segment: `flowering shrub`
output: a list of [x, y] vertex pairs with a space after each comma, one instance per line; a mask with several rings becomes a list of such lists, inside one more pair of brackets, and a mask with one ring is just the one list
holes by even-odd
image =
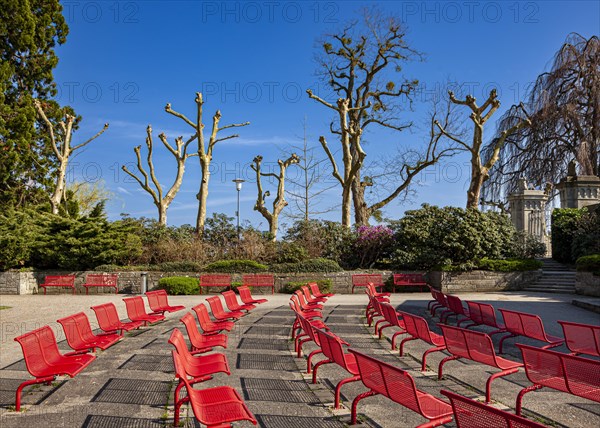
[[394, 239], [394, 233], [391, 228], [381, 225], [376, 226], [361, 226], [357, 228], [356, 233], [357, 236], [353, 246], [354, 254], [357, 258], [357, 268], [372, 268], [377, 262], [390, 253]]

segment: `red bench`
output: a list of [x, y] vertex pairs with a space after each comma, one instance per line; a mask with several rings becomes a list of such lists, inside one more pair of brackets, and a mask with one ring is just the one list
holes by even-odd
[[89, 287], [109, 287], [114, 288], [116, 295], [118, 292], [118, 274], [87, 274], [85, 282], [83, 285], [86, 289], [86, 295], [89, 294]]
[[242, 276], [242, 282], [243, 286], [252, 287], [270, 287], [273, 295], [274, 293], [274, 275], [256, 274], [246, 274]]
[[505, 327], [510, 334], [501, 338], [499, 344], [499, 352], [502, 353], [504, 341], [509, 338], [519, 336], [523, 336], [548, 343], [543, 349], [559, 346], [564, 343], [564, 339], [548, 335], [545, 332], [542, 321], [537, 315], [504, 309], [499, 309], [503, 316]]
[[471, 301], [467, 301], [467, 305], [469, 310], [469, 317], [472, 322], [473, 323], [465, 327], [484, 325], [497, 329], [487, 334], [491, 336], [491, 335], [499, 333], [506, 332], [506, 328], [503, 323], [497, 321], [495, 310], [492, 305], [485, 303]]
[[434, 288], [430, 288], [432, 295], [435, 300], [429, 303], [434, 303], [430, 306], [428, 303], [428, 308], [432, 316], [435, 316], [436, 311], [441, 308], [450, 309], [448, 304], [446, 295], [442, 292]]
[[343, 341], [338, 337], [330, 333], [320, 329], [316, 329], [316, 333], [323, 353], [327, 358], [318, 362], [314, 367], [312, 383], [316, 384], [317, 370], [322, 364], [335, 363], [353, 376], [339, 380], [335, 390], [335, 399], [334, 408], [340, 409], [340, 401], [341, 387], [347, 383], [357, 381], [361, 379], [354, 354], [344, 352], [343, 345], [348, 343]]
[[63, 327], [68, 345], [77, 353], [95, 352], [95, 347], [104, 350], [111, 346], [123, 338], [120, 334], [111, 334], [95, 335], [92, 331], [91, 326], [87, 317], [84, 312], [80, 312], [57, 320]]
[[225, 274], [209, 274], [205, 275], [200, 275], [199, 284], [199, 293], [202, 294], [202, 287], [206, 287], [207, 289], [210, 287], [216, 287], [228, 289], [231, 287], [231, 275]]
[[226, 320], [213, 322], [210, 318], [208, 311], [206, 307], [203, 303], [201, 303], [191, 308], [196, 314], [199, 324], [202, 329], [204, 334], [209, 335], [214, 335], [219, 333], [224, 330], [228, 332], [232, 330], [234, 323], [231, 321]]
[[24, 387], [35, 384], [43, 383], [50, 384], [57, 376], [66, 375], [73, 377], [79, 373], [93, 361], [96, 357], [90, 354], [70, 355], [61, 355], [58, 349], [55, 336], [51, 328], [47, 326], [45, 326], [17, 337], [14, 340], [18, 342], [22, 349], [26, 366], [28, 371], [35, 379], [26, 380], [20, 384], [16, 391], [16, 398], [15, 407], [16, 411], [20, 411], [21, 405], [21, 394]]
[[397, 312], [401, 314], [406, 330], [410, 337], [405, 338], [401, 341], [399, 350], [400, 352], [399, 356], [403, 356], [403, 347], [406, 342], [418, 339], [422, 340], [431, 345], [434, 347], [425, 351], [422, 356], [422, 362], [421, 371], [426, 371], [426, 359], [429, 353], [445, 350], [446, 346], [443, 336], [442, 336], [430, 331], [427, 321], [422, 317], [401, 311]]
[[[181, 386], [178, 385], [175, 398], [174, 426], [179, 426], [179, 411], [182, 404], [190, 402], [194, 415], [199, 422], [210, 427], [228, 427], [230, 422], [237, 421], [247, 420], [256, 425], [257, 421], [235, 389], [228, 386], [223, 386], [201, 389], [196, 389], [192, 387], [188, 378], [188, 370], [183, 359], [179, 355], [176, 351], [172, 351], [175, 372]], [[179, 398], [178, 392], [185, 385], [187, 393], [185, 397]]]
[[290, 299], [289, 303], [290, 307], [296, 316], [291, 329], [292, 330], [291, 339], [295, 341], [295, 349], [297, 349], [297, 343], [299, 339], [296, 333], [302, 328], [301, 326], [300, 317], [304, 317], [314, 326], [318, 328], [323, 328], [326, 326], [320, 318], [324, 317], [321, 312], [316, 310], [303, 310], [300, 305], [300, 304], [296, 295], [293, 295]]
[[165, 315], [154, 314], [150, 314], [146, 313], [143, 299], [139, 296], [135, 296], [131, 297], [122, 299], [126, 305], [127, 314], [129, 319], [133, 321], [141, 321], [145, 325], [152, 324], [161, 321], [165, 319]]
[[[295, 350], [297, 353], [297, 357], [300, 358], [302, 353], [302, 344], [313, 341], [319, 347], [310, 353], [307, 358], [307, 374], [312, 373], [312, 368], [311, 361], [314, 356], [322, 352], [320, 342], [315, 330], [315, 328], [312, 323], [301, 315], [297, 314], [297, 318], [302, 332], [296, 335], [295, 344]], [[313, 375], [313, 383], [316, 383], [316, 379]]]
[[174, 312], [185, 309], [185, 306], [179, 305], [173, 306], [169, 305], [168, 300], [168, 296], [166, 290], [162, 290], [147, 291], [145, 294], [148, 300], [149, 305], [153, 313], [162, 315], [166, 312]]
[[[440, 314], [440, 321], [445, 324], [450, 316], [456, 316], [457, 320], [457, 326], [461, 327], [460, 326], [463, 322], [470, 321], [470, 317], [468, 309], [465, 308], [460, 298], [457, 296], [446, 294], [445, 296], [448, 306], [447, 310]], [[461, 315], [464, 318], [460, 319]]]
[[373, 284], [370, 283], [366, 285], [365, 291], [369, 298], [369, 301], [365, 309], [365, 316], [367, 320], [369, 326], [371, 326], [374, 316], [383, 316], [380, 311], [378, 303], [384, 302], [389, 303], [389, 293], [378, 293], [375, 288]]
[[112, 302], [90, 307], [95, 313], [99, 326], [105, 333], [117, 333], [122, 336], [124, 331], [129, 331], [138, 328], [144, 324], [142, 321], [136, 321], [124, 322], [119, 319], [118, 313], [114, 304]]
[[422, 391], [418, 390], [412, 377], [409, 373], [399, 368], [362, 353], [351, 348], [349, 352], [355, 355], [361, 380], [369, 390], [358, 395], [352, 403], [351, 416], [351, 425], [356, 424], [358, 402], [364, 398], [380, 394], [387, 397], [397, 403], [402, 405], [428, 419], [430, 423], [419, 425], [419, 427], [435, 427], [452, 421], [452, 408], [448, 403]]
[[412, 286], [419, 287], [420, 291], [422, 291], [423, 287], [428, 285], [423, 274], [421, 273], [404, 273], [400, 274], [393, 274], [393, 281], [394, 291], [397, 286], [404, 287], [408, 286]]
[[403, 334], [407, 333], [405, 325], [401, 315], [388, 303], [381, 302], [380, 307], [383, 316], [387, 323], [379, 328], [379, 337], [381, 340], [382, 334], [382, 329], [389, 327], [396, 327], [400, 329], [400, 331], [395, 332], [392, 337], [391, 342], [391, 349], [394, 350], [395, 348], [395, 341], [397, 336]]
[[382, 278], [382, 274], [352, 274], [352, 292], [353, 294], [356, 287], [366, 287], [368, 283], [372, 283], [376, 288], [383, 288], [385, 285]]
[[546, 426], [500, 409], [479, 402], [455, 393], [445, 390], [441, 390], [441, 393], [449, 398], [453, 409], [456, 425], [461, 428], [503, 427], [520, 428], [547, 428]]
[[247, 313], [240, 311], [225, 311], [221, 302], [220, 298], [217, 296], [213, 296], [206, 299], [211, 309], [212, 314], [215, 319], [219, 321], [232, 320], [238, 320]]
[[44, 295], [46, 295], [46, 287], [64, 287], [72, 289], [72, 294], [75, 294], [75, 275], [47, 275], [44, 279], [44, 283], [40, 284], [39, 287], [44, 289]]
[[447, 349], [452, 355], [441, 360], [438, 369], [438, 379], [442, 378], [444, 364], [449, 361], [463, 358], [497, 368], [502, 371], [492, 374], [488, 379], [486, 383], [486, 403], [490, 403], [491, 388], [491, 384], [494, 379], [517, 372], [522, 363], [509, 360], [497, 356], [495, 352], [493, 343], [490, 337], [485, 333], [444, 325], [439, 325], [442, 330]]
[[247, 304], [260, 304], [268, 302], [268, 300], [266, 299], [254, 299], [252, 296], [250, 289], [246, 286], [239, 286], [241, 287], [237, 287], [240, 297], [243, 302]]
[[567, 347], [574, 355], [581, 354], [600, 357], [600, 325], [592, 325], [563, 321], [557, 321], [562, 327]]
[[227, 348], [228, 336], [224, 334], [219, 334], [209, 335], [200, 333], [192, 314], [187, 312], [180, 320], [184, 325], [191, 345], [191, 350], [192, 354], [208, 352], [217, 346], [224, 348]]
[[597, 402], [600, 402], [600, 361], [562, 353], [542, 348], [538, 348], [521, 344], [516, 344], [521, 350], [524, 363], [526, 376], [534, 385], [522, 389], [517, 396], [516, 407], [516, 413], [520, 416], [523, 395], [529, 392], [547, 387]]
[[221, 293], [224, 297], [227, 308], [232, 311], [244, 311], [248, 312], [256, 307], [255, 305], [246, 303], [240, 304], [237, 299], [235, 292], [231, 291], [226, 291]]

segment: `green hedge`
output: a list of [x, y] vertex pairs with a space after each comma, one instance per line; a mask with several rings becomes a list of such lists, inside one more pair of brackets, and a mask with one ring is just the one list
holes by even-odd
[[592, 254], [594, 255], [585, 256], [578, 258], [576, 262], [576, 267], [578, 271], [582, 271], [595, 272], [593, 273], [600, 276], [600, 254]]
[[202, 268], [202, 271], [208, 273], [260, 273], [268, 270], [267, 266], [251, 260], [222, 260], [207, 265]]
[[159, 279], [158, 289], [165, 289], [168, 294], [177, 295], [192, 295], [199, 294], [199, 279], [192, 277], [167, 277]]
[[575, 261], [572, 256], [572, 249], [573, 239], [578, 227], [578, 221], [587, 210], [583, 209], [567, 208], [555, 209], [552, 213], [551, 219], [552, 223], [551, 227], [552, 241], [552, 255], [555, 260], [565, 263], [571, 263]]
[[275, 273], [307, 273], [322, 272], [326, 273], [331, 272], [339, 272], [343, 270], [338, 263], [332, 260], [320, 258], [310, 259], [296, 263], [284, 263], [271, 265], [269, 270]]
[[289, 282], [285, 283], [281, 290], [280, 289], [281, 293], [289, 294], [293, 294], [297, 290], [306, 285], [310, 282], [316, 282], [319, 288], [322, 293], [329, 293], [332, 288], [332, 280], [328, 279], [322, 279], [320, 280], [314, 280], [294, 282]]
[[497, 260], [484, 258], [478, 262], [478, 268], [484, 270], [503, 272], [522, 271], [528, 271], [541, 269], [543, 264], [541, 261], [530, 259], [519, 259]]

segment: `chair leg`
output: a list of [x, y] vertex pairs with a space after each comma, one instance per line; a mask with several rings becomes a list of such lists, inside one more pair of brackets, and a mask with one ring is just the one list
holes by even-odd
[[27, 386], [35, 384], [51, 382], [55, 379], [55, 376], [49, 376], [33, 379], [27, 380], [20, 384], [16, 391], [15, 408], [16, 412], [20, 411], [21, 405], [21, 398], [22, 390]]
[[517, 335], [512, 333], [508, 335], [501, 338], [499, 342], [499, 353], [503, 353], [503, 342], [507, 339], [512, 337], [516, 337]]
[[391, 347], [392, 350], [395, 350], [396, 346], [395, 340], [396, 342], [396, 337], [399, 335], [404, 334], [407, 332], [405, 331], [400, 331], [393, 334], [395, 335], [392, 336]]
[[508, 369], [494, 374], [489, 377], [486, 383], [486, 404], [489, 404], [490, 400], [491, 392], [491, 384], [493, 380], [499, 377], [501, 377], [506, 376], [510, 374], [518, 372], [518, 368], [514, 368], [512, 369]]
[[317, 349], [317, 350], [312, 351], [309, 355], [307, 359], [307, 374], [310, 374], [312, 369], [311, 363], [312, 359], [313, 356], [318, 354], [323, 352], [322, 351], [321, 349]]
[[525, 394], [529, 392], [537, 390], [542, 388], [542, 385], [535, 384], [535, 385], [530, 386], [525, 388], [520, 391], [517, 397], [516, 402], [516, 407], [515, 411], [516, 415], [521, 416], [522, 404], [522, 399], [524, 395]]
[[453, 360], [455, 360], [461, 358], [460, 356], [452, 355], [450, 356], [445, 358], [441, 360], [438, 369], [438, 380], [442, 379], [443, 373], [443, 365], [447, 362]]
[[333, 363], [333, 361], [329, 359], [324, 360], [320, 361], [313, 367], [313, 371], [312, 382], [314, 384], [316, 384], [317, 375], [317, 371], [320, 366], [324, 364]]
[[371, 390], [360, 394], [353, 400], [351, 410], [351, 421], [350, 425], [355, 425], [357, 420], [357, 406], [359, 401], [365, 398], [379, 394], [374, 391]]
[[418, 338], [416, 337], [412, 337], [412, 336], [403, 339], [400, 344], [399, 351], [399, 355], [402, 356], [403, 356], [403, 349], [405, 342], [415, 340]]
[[345, 384], [347, 383], [356, 381], [361, 380], [361, 376], [359, 375], [355, 375], [355, 376], [345, 379], [342, 380], [337, 384], [335, 392], [335, 409], [339, 409], [340, 407], [340, 399], [341, 387]]

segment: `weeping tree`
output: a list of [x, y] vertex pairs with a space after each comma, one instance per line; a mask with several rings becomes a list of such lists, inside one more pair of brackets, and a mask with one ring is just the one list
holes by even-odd
[[141, 144], [134, 148], [137, 160], [137, 168], [142, 178], [132, 172], [123, 164], [122, 170], [134, 179], [140, 186], [145, 191], [152, 197], [154, 203], [158, 210], [158, 218], [159, 224], [167, 226], [167, 210], [181, 187], [185, 171], [185, 163], [189, 157], [197, 156], [198, 154], [194, 152], [188, 152], [188, 147], [196, 138], [196, 133], [184, 142], [183, 137], [176, 138], [174, 147], [169, 143], [167, 137], [164, 133], [159, 134], [159, 139], [176, 160], [176, 175], [173, 183], [165, 194], [161, 185], [157, 178], [153, 161], [153, 148], [154, 144], [152, 134], [152, 127], [148, 125], [146, 131], [147, 135], [145, 140], [147, 149], [147, 153], [146, 162], [148, 167], [149, 173], [147, 172], [142, 163]]
[[[479, 209], [482, 185], [489, 177], [489, 173], [491, 169], [499, 159], [499, 154], [507, 138], [517, 131], [532, 124], [521, 104], [518, 108], [523, 112], [523, 119], [515, 122], [510, 128], [504, 130], [485, 147], [484, 142], [484, 126], [501, 105], [497, 96], [497, 92], [494, 88], [481, 106], [477, 104], [476, 98], [471, 95], [466, 95], [465, 99], [457, 99], [452, 91], [448, 92], [450, 101], [454, 104], [468, 107], [471, 112], [469, 116], [473, 124], [472, 140], [468, 141], [448, 131], [439, 121], [435, 123], [443, 135], [455, 142], [461, 148], [469, 153], [471, 157], [471, 171], [470, 182], [467, 192], [467, 199], [466, 208]], [[482, 154], [485, 150], [486, 154]]]
[[371, 206], [365, 200], [365, 188], [373, 184], [372, 180], [362, 178], [362, 169], [367, 155], [363, 147], [362, 136], [367, 129], [382, 128], [399, 132], [411, 127], [412, 123], [401, 120], [399, 116], [407, 102], [411, 103], [418, 81], [404, 79], [401, 75], [402, 65], [419, 54], [407, 45], [405, 38], [405, 29], [397, 18], [384, 16], [375, 8], [363, 10], [362, 23], [353, 22], [338, 33], [327, 36], [322, 46], [324, 55], [319, 59], [320, 72], [325, 82], [339, 98], [335, 101], [329, 101], [307, 90], [308, 96], [334, 112], [334, 118], [329, 128], [341, 144], [343, 171], [339, 170], [335, 164], [333, 153], [329, 148], [325, 136], [318, 138], [332, 164], [334, 176], [342, 185], [342, 224], [349, 228], [351, 224], [351, 210], [353, 205], [356, 225], [366, 225], [375, 205], [381, 208], [394, 199], [402, 190], [396, 189]]
[[187, 124], [194, 129], [198, 142], [198, 149], [197, 154], [199, 158], [201, 170], [201, 180], [199, 192], [197, 196], [199, 203], [196, 225], [196, 233], [202, 234], [204, 229], [206, 218], [206, 207], [210, 177], [210, 165], [212, 161], [214, 148], [217, 143], [227, 140], [239, 137], [238, 133], [223, 137], [219, 137], [218, 133], [229, 128], [248, 126], [250, 122], [220, 126], [221, 112], [217, 110], [212, 119], [212, 126], [210, 135], [207, 142], [204, 134], [203, 111], [203, 107], [204, 103], [202, 94], [197, 91], [195, 100], [197, 109], [195, 122], [182, 114], [173, 110], [170, 103], [166, 105], [165, 111], [170, 114], [181, 119]]
[[[574, 33], [568, 36], [565, 42], [555, 56], [550, 70], [539, 75], [524, 101], [531, 120], [531, 126], [519, 129], [508, 138], [500, 153], [500, 160], [492, 170], [490, 180], [484, 187], [485, 198], [491, 200], [503, 200], [518, 188], [519, 179], [525, 176], [530, 184], [540, 188], [556, 182], [567, 174], [568, 165], [573, 159], [577, 161], [579, 175], [600, 175], [600, 41], [597, 35], [588, 39]], [[498, 125], [496, 137], [526, 117], [523, 109], [511, 109], [505, 113]]]
[[[279, 171], [278, 175], [272, 172], [266, 173], [261, 171], [261, 165], [263, 157], [259, 155], [254, 158], [251, 167], [256, 172], [256, 179], [258, 195], [254, 210], [258, 211], [267, 221], [269, 225], [269, 232], [272, 240], [275, 241], [278, 233], [278, 221], [280, 213], [288, 204], [285, 198], [285, 176], [287, 168], [293, 164], [297, 164], [300, 159], [296, 154], [293, 154], [284, 161], [278, 158]], [[265, 207], [266, 198], [271, 195], [269, 191], [263, 191], [262, 182], [261, 177], [269, 177], [277, 180], [277, 195], [272, 204], [272, 210], [270, 211]]]
[[34, 105], [39, 115], [42, 119], [47, 129], [51, 148], [58, 161], [57, 167], [54, 173], [54, 183], [52, 192], [49, 199], [52, 213], [58, 215], [60, 205], [65, 196], [67, 168], [70, 158], [74, 152], [84, 147], [104, 133], [109, 126], [107, 122], [100, 131], [87, 140], [79, 144], [72, 146], [72, 134], [76, 127], [79, 120], [72, 112], [70, 108], [65, 108], [65, 112], [64, 120], [60, 120], [57, 125], [51, 122], [45, 112], [41, 101], [35, 98]]

